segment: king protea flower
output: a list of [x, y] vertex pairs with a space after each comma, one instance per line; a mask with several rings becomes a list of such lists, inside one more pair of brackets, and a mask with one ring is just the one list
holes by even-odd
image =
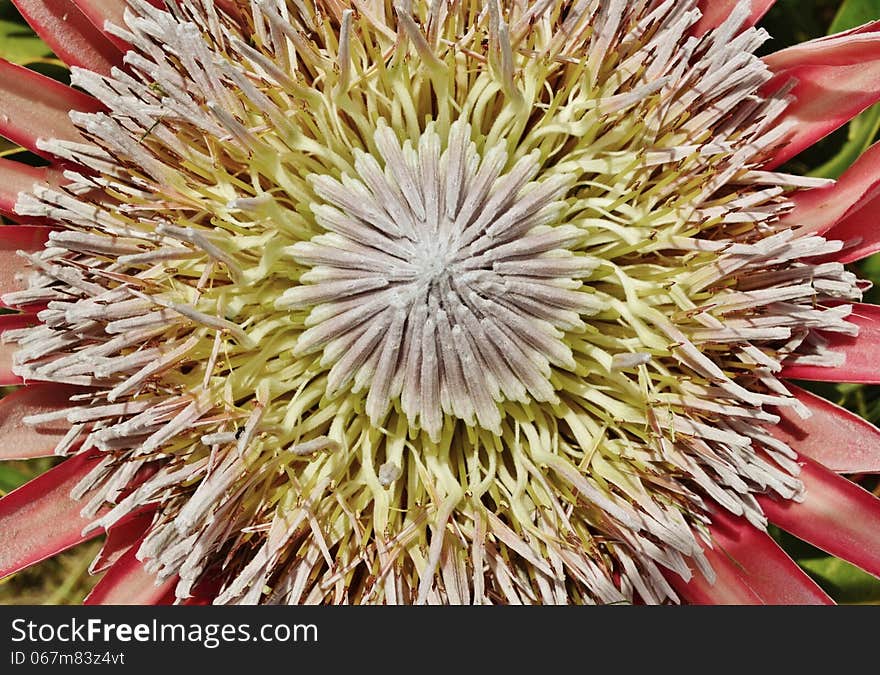
[[2, 227], [2, 300], [18, 313], [3, 315], [2, 383], [25, 385], [0, 403], [3, 459], [66, 456], [56, 467], [0, 500], [0, 575], [7, 575], [103, 532], [107, 540], [91, 569], [105, 572], [89, 602], [340, 603], [822, 603], [831, 601], [765, 533], [769, 522], [874, 574], [880, 574], [880, 501], [840, 474], [880, 472], [880, 431], [854, 415], [790, 383], [789, 379], [880, 383], [880, 310], [858, 302], [866, 285], [844, 266], [880, 248], [876, 219], [880, 147], [872, 148], [837, 182], [781, 173], [776, 168], [880, 99], [880, 23], [757, 57], [767, 33], [754, 25], [773, 2], [720, 0], [315, 0], [15, 0], [21, 11], [70, 69], [73, 89], [11, 64], [0, 63], [0, 133], [49, 161], [44, 169], [0, 162], [0, 209], [21, 224]]

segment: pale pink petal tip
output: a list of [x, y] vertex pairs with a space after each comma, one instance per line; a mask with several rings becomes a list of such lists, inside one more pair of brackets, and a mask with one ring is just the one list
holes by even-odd
[[792, 124], [792, 131], [764, 167], [772, 170], [848, 122], [880, 98], [880, 22], [875, 22], [851, 31], [802, 43], [767, 56], [763, 60], [774, 74], [773, 78], [764, 88], [764, 92], [769, 94], [795, 82], [790, 94], [795, 99], [775, 125]]

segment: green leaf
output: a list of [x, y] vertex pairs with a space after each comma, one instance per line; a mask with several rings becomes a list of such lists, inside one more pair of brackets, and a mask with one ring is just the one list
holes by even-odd
[[872, 144], [880, 128], [880, 104], [875, 104], [850, 122], [847, 140], [836, 156], [809, 172], [811, 176], [837, 179]]
[[8, 492], [18, 487], [28, 480], [28, 475], [8, 465], [0, 464], [0, 495]]
[[[852, 121], [849, 126], [847, 139], [837, 155], [809, 173], [813, 176], [837, 179], [872, 143], [880, 130], [880, 103], [868, 109]], [[840, 7], [829, 29], [828, 34], [834, 34], [880, 19], [880, 0], [845, 0]]]
[[880, 0], [844, 0], [837, 13], [829, 29], [829, 34], [837, 33], [880, 19]]
[[852, 565], [842, 560], [831, 557], [798, 560], [799, 564], [840, 603], [856, 603], [875, 604], [880, 603], [880, 580]]
[[17, 22], [0, 19], [0, 57], [17, 64], [26, 64], [49, 56], [52, 52], [44, 42], [37, 37], [26, 27]]

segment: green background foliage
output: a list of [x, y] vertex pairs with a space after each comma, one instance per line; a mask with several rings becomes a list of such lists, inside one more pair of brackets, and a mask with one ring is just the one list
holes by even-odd
[[[762, 22], [772, 37], [762, 50], [766, 53], [827, 34], [839, 32], [880, 18], [880, 0], [779, 0]], [[80, 602], [96, 580], [87, 574], [87, 566], [101, 545], [99, 541], [88, 543], [0, 582], [0, 604], [75, 604]], [[771, 533], [811, 576], [839, 602], [851, 604], [880, 604], [880, 581], [849, 564], [831, 557], [773, 528]], [[785, 169], [797, 173], [836, 178], [877, 138], [880, 127], [880, 107], [879, 103], [863, 113], [851, 123], [792, 160]], [[47, 47], [21, 19], [9, 0], [0, 0], [0, 57], [64, 80], [67, 74]], [[847, 384], [823, 385], [801, 383], [827, 398], [845, 406], [874, 423], [880, 423], [880, 387]], [[0, 463], [0, 495], [12, 490], [48, 468], [53, 460]], [[858, 264], [859, 275], [880, 285], [880, 254]], [[880, 495], [877, 478], [854, 476], [862, 485]], [[0, 138], [0, 156], [21, 151]], [[866, 301], [880, 302], [880, 293], [875, 289], [868, 294]]]

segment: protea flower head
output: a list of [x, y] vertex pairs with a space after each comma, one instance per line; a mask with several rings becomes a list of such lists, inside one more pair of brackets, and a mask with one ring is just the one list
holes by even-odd
[[768, 34], [754, 25], [773, 0], [540, 0], [530, 3], [493, 0], [167, 0], [16, 0], [19, 9], [70, 68], [73, 89], [7, 63], [0, 64], [0, 133], [49, 161], [44, 169], [0, 162], [0, 208], [20, 224], [2, 228], [4, 304], [21, 311], [3, 316], [3, 382], [26, 385], [0, 403], [3, 460], [58, 454], [61, 464], [0, 500], [0, 574], [6, 575], [102, 532], [108, 536], [92, 570], [107, 570], [90, 602], [355, 603], [829, 602], [828, 598], [765, 533], [768, 522], [880, 575], [880, 501], [837, 473], [880, 472], [880, 430], [788, 382], [788, 378], [879, 383], [880, 311], [859, 301], [865, 286], [844, 265], [880, 248], [874, 217], [880, 149], [872, 148], [837, 182], [781, 173], [776, 168], [880, 98], [880, 24], [756, 57]]

